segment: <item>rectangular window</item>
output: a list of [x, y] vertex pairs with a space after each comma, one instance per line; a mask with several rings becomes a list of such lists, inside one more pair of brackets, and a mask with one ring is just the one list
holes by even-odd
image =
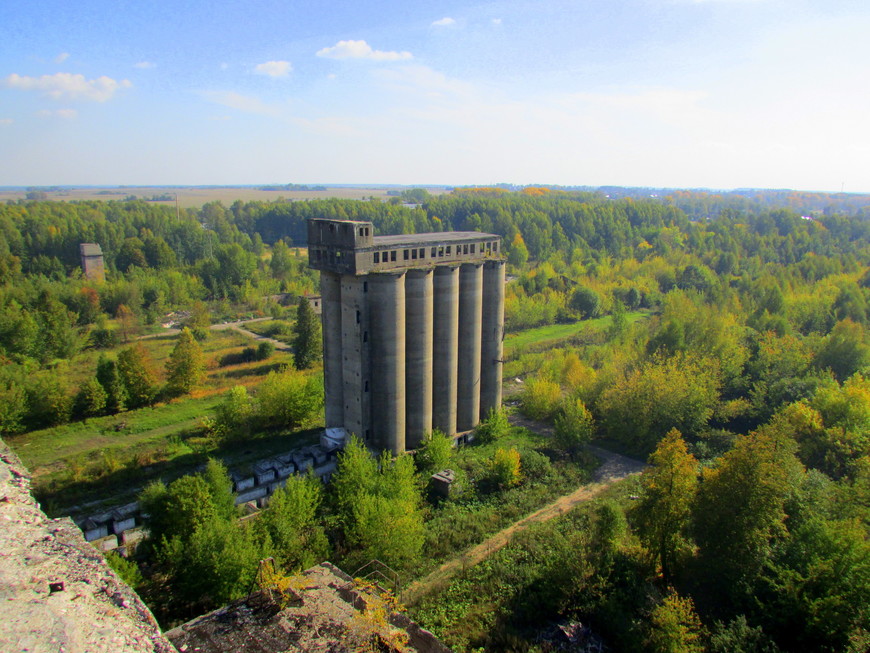
[[391, 262], [395, 262], [397, 259], [397, 253], [394, 249], [391, 253], [391, 257], [390, 258]]
[[493, 251], [497, 252], [499, 247], [498, 241], [494, 241], [496, 242], [493, 242]]
[[438, 251], [438, 257], [440, 258], [444, 256], [444, 248], [443, 246], [439, 246]]
[[471, 254], [475, 254], [475, 245], [473, 242], [470, 246], [470, 248]]
[[425, 258], [425, 248], [420, 248], [419, 251], [419, 258], [421, 259]]
[[451, 245], [447, 245], [446, 248], [446, 253], [449, 257], [451, 254]]
[[409, 251], [410, 250], [406, 249], [404, 250], [403, 251], [403, 256], [404, 260], [409, 260]]
[[466, 244], [464, 244], [462, 253], [465, 255], [469, 254], [468, 253], [468, 245]]
[[377, 264], [380, 262], [380, 254], [379, 252], [375, 252], [373, 255], [373, 261], [376, 265]]
[[432, 247], [431, 249], [430, 256], [431, 258], [435, 258], [437, 249], [436, 247]]
[[359, 236], [362, 237], [364, 236], [364, 228], [360, 228], [359, 231]]
[[414, 250], [411, 250], [411, 256], [412, 260], [416, 260], [418, 257], [418, 253], [416, 249], [412, 249]]
[[363, 291], [365, 294], [368, 290], [368, 285], [367, 281], [364, 281], [363, 284]]

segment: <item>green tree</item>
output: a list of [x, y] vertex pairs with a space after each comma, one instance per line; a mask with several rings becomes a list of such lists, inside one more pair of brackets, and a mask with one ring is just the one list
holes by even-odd
[[670, 357], [657, 356], [630, 371], [602, 393], [596, 405], [607, 434], [638, 451], [651, 451], [672, 427], [688, 434], [697, 434], [707, 423], [719, 401], [719, 382], [716, 364], [692, 355], [682, 354]]
[[79, 389], [74, 401], [73, 410], [74, 414], [81, 417], [92, 417], [104, 414], [106, 408], [107, 398], [107, 394], [103, 387], [95, 377], [91, 379], [87, 379]]
[[0, 434], [7, 435], [15, 433], [21, 430], [23, 426], [23, 420], [26, 414], [27, 408], [26, 394], [19, 384], [12, 382], [0, 382]]
[[522, 236], [518, 230], [514, 237], [508, 253], [508, 263], [515, 267], [521, 267], [525, 265], [529, 258], [529, 251], [527, 248]]
[[666, 586], [671, 583], [677, 554], [685, 545], [691, 516], [691, 510], [697, 488], [698, 462], [689, 452], [679, 431], [672, 429], [659, 443], [649, 459], [651, 467], [644, 471], [641, 478], [643, 489], [641, 500], [635, 511], [638, 533], [645, 548], [654, 554], [655, 558], [661, 565], [663, 580]]
[[219, 440], [226, 439], [241, 439], [247, 437], [250, 433], [252, 419], [256, 413], [256, 405], [254, 399], [250, 397], [245, 386], [238, 385], [233, 387], [225, 394], [224, 399], [215, 409], [216, 416], [211, 426], [215, 435]]
[[258, 406], [258, 416], [263, 424], [268, 427], [285, 427], [296, 428], [306, 423], [320, 413], [323, 407], [324, 399], [323, 385], [320, 376], [305, 375], [294, 370], [287, 370], [283, 372], [271, 372], [260, 385], [257, 392]]
[[436, 429], [425, 436], [422, 444], [415, 456], [415, 462], [422, 473], [431, 474], [450, 467], [454, 452], [453, 439]]
[[167, 378], [167, 390], [170, 395], [176, 396], [189, 393], [201, 379], [204, 372], [204, 362], [201, 348], [193, 336], [191, 330], [185, 327], [181, 332], [166, 364]]
[[425, 538], [420, 485], [415, 473], [413, 459], [407, 455], [402, 455], [393, 460], [386, 451], [378, 461], [373, 460], [362, 442], [354, 436], [339, 456], [338, 465], [332, 485], [339, 518], [347, 542], [359, 551], [360, 559], [376, 558], [391, 565], [408, 566], [418, 558]]
[[704, 470], [693, 509], [693, 532], [700, 549], [701, 561], [715, 590], [737, 602], [751, 594], [754, 583], [765, 564], [769, 560], [776, 540], [787, 535], [785, 504], [797, 485], [802, 469], [794, 454], [795, 443], [768, 429], [762, 429], [738, 440], [733, 449], [723, 455], [718, 466]]
[[203, 606], [225, 603], [248, 593], [257, 570], [259, 560], [269, 553], [267, 543], [257, 541], [254, 530], [237, 524], [233, 498], [225, 468], [217, 461], [210, 461], [204, 473], [180, 477], [168, 486], [159, 481], [148, 485], [138, 497], [147, 518], [145, 523], [155, 547], [158, 561], [173, 580], [173, 599], [196, 603]]
[[822, 369], [830, 369], [839, 381], [843, 381], [854, 373], [867, 365], [870, 360], [870, 347], [865, 343], [866, 337], [863, 326], [849, 319], [845, 319], [837, 323], [823, 342], [816, 356], [816, 364]]
[[653, 653], [702, 653], [705, 649], [703, 642], [704, 628], [695, 610], [692, 598], [679, 596], [675, 591], [671, 591], [652, 611], [647, 641], [647, 649]]
[[144, 585], [144, 579], [140, 570], [135, 561], [123, 557], [113, 550], [106, 552], [105, 557], [106, 561], [109, 565], [127, 585], [137, 591]]
[[786, 650], [841, 651], [857, 649], [850, 647], [850, 639], [857, 641], [868, 636], [866, 607], [870, 604], [870, 548], [865, 529], [857, 520], [827, 520], [817, 514], [791, 529], [790, 537], [781, 544], [771, 564], [766, 567], [762, 582], [756, 596], [761, 605], [766, 628]]
[[495, 452], [489, 467], [490, 477], [495, 484], [501, 488], [509, 488], [520, 484], [522, 480], [521, 463], [521, 458], [519, 453], [516, 448], [505, 449], [500, 447]]
[[315, 362], [321, 358], [322, 354], [320, 321], [314, 312], [307, 298], [303, 297], [299, 301], [297, 311], [296, 321], [294, 328], [293, 347], [295, 364], [298, 369], [307, 369], [313, 366]]
[[754, 627], [749, 625], [745, 616], [741, 614], [727, 624], [717, 621], [708, 642], [708, 650], [712, 653], [777, 653], [780, 651], [765, 633], [761, 627]]
[[601, 313], [601, 297], [596, 291], [590, 288], [580, 286], [572, 294], [569, 303], [570, 307], [579, 313], [583, 319], [591, 319], [599, 317]]
[[68, 422], [72, 413], [73, 398], [70, 394], [67, 375], [58, 370], [39, 372], [29, 377], [24, 386], [27, 402], [26, 422], [30, 429], [37, 429], [62, 424]]
[[271, 248], [270, 269], [272, 276], [276, 279], [283, 280], [288, 278], [294, 268], [293, 261], [289, 249], [283, 240], [279, 240]]
[[127, 398], [127, 393], [121, 378], [116, 361], [108, 357], [104, 354], [101, 354], [98, 360], [96, 372], [96, 378], [105, 391], [106, 395], [105, 410], [110, 414], [114, 414], [124, 410], [126, 406]]
[[123, 349], [118, 355], [117, 364], [118, 374], [126, 392], [128, 407], [133, 409], [151, 405], [155, 400], [157, 388], [156, 380], [150, 369], [147, 353], [141, 345], [136, 345]]
[[561, 389], [558, 384], [545, 378], [536, 377], [527, 380], [520, 398], [522, 411], [530, 418], [538, 420], [548, 420], [555, 414], [559, 407], [561, 399]]
[[328, 543], [324, 532], [317, 519], [317, 515], [322, 499], [322, 483], [312, 475], [303, 476], [295, 475], [288, 478], [284, 488], [278, 488], [272, 495], [268, 506], [261, 514], [259, 523], [270, 539], [277, 559], [283, 568], [294, 570], [308, 568], [324, 558], [328, 551]]
[[486, 418], [479, 423], [475, 430], [475, 438], [484, 444], [494, 442], [509, 434], [511, 428], [507, 413], [504, 408], [497, 409], [491, 408], [489, 413]]
[[590, 441], [594, 433], [594, 418], [581, 399], [568, 397], [563, 402], [554, 422], [554, 438], [557, 445], [565, 450], [572, 451], [576, 450]]

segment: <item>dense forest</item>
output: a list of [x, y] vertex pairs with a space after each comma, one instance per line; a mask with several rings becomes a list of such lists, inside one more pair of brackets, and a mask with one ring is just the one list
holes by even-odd
[[[615, 650], [685, 651], [866, 650], [870, 642], [870, 510], [870, 226], [866, 205], [835, 211], [792, 193], [732, 197], [674, 192], [644, 199], [594, 192], [470, 188], [435, 197], [422, 192], [384, 202], [335, 200], [215, 203], [181, 213], [143, 201], [6, 203], [0, 209], [0, 431], [5, 436], [156, 401], [189, 388], [155, 388], [125, 407], [88, 399], [120, 383], [132, 398], [139, 367], [134, 353], [105, 358], [95, 380], [77, 375], [69, 362], [82, 352], [107, 350], [129, 340], [128, 331], [159, 323], [170, 311], [187, 311], [192, 345], [199, 327], [249, 311], [280, 313], [270, 296], [316, 292], [316, 279], [292, 249], [305, 246], [305, 220], [315, 216], [373, 221], [377, 234], [474, 229], [502, 236], [509, 267], [505, 379], [519, 379], [516, 409], [555, 428], [549, 442], [522, 437], [498, 413], [485, 423], [474, 446], [454, 452], [435, 434], [415, 457], [372, 459], [356, 444], [343, 453], [334, 482], [325, 488], [304, 479], [292, 483], [252, 526], [237, 526], [224, 470], [216, 463], [197, 476], [149, 486], [143, 499], [150, 508], [153, 552], [144, 580], [135, 564], [118, 561], [146, 596], [159, 597], [169, 582], [180, 605], [163, 606], [169, 617], [239, 596], [250, 586], [253, 562], [270, 553], [290, 571], [327, 557], [350, 567], [377, 556], [410, 580], [493, 528], [586, 480], [591, 463], [581, 446], [591, 440], [650, 461], [641, 478], [607, 500], [536, 529], [416, 606], [412, 615], [459, 650], [549, 650], [534, 639], [539, 625], [570, 616], [589, 624]], [[459, 469], [461, 493], [445, 502], [425, 496], [423, 478], [449, 464]], [[100, 243], [107, 267], [106, 281], [87, 281], [80, 273], [81, 242]], [[509, 348], [511, 334], [541, 333], [559, 324], [580, 326], [566, 338]], [[238, 391], [224, 400], [224, 418], [247, 401]]]

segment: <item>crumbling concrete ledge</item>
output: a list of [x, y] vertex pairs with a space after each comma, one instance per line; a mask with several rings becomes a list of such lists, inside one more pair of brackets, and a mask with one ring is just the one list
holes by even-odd
[[135, 652], [176, 653], [175, 649], [161, 633], [154, 617], [135, 592], [119, 578], [95, 549], [87, 543], [78, 527], [69, 519], [48, 519], [30, 493], [30, 475], [18, 458], [0, 439], [0, 651], [8, 652], [95, 653], [101, 652], [122, 653]]

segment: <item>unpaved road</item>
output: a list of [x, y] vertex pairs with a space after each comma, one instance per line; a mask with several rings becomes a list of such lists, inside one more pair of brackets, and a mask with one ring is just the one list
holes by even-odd
[[[271, 317], [260, 317], [245, 320], [241, 320], [233, 322], [219, 323], [210, 325], [209, 329], [217, 331], [231, 329], [257, 341], [263, 341], [270, 342], [275, 346], [276, 350], [286, 351], [290, 351], [291, 347], [287, 344], [281, 341], [268, 337], [257, 334], [244, 328], [242, 325], [275, 319]], [[159, 333], [144, 335], [136, 338], [140, 340], [144, 339], [155, 338], [178, 334], [181, 330], [177, 328], [168, 328]]]
[[[432, 590], [444, 587], [455, 574], [481, 561], [507, 544], [514, 534], [527, 528], [533, 524], [547, 521], [565, 513], [575, 506], [593, 498], [615, 482], [641, 472], [646, 467], [645, 463], [588, 444], [586, 448], [603, 462], [593, 475], [593, 482], [563, 496], [496, 533], [463, 554], [446, 562], [430, 574], [408, 586], [402, 593], [402, 600], [405, 605], [413, 605]], [[517, 416], [511, 416], [511, 422], [545, 435], [552, 435], [552, 426]]]

